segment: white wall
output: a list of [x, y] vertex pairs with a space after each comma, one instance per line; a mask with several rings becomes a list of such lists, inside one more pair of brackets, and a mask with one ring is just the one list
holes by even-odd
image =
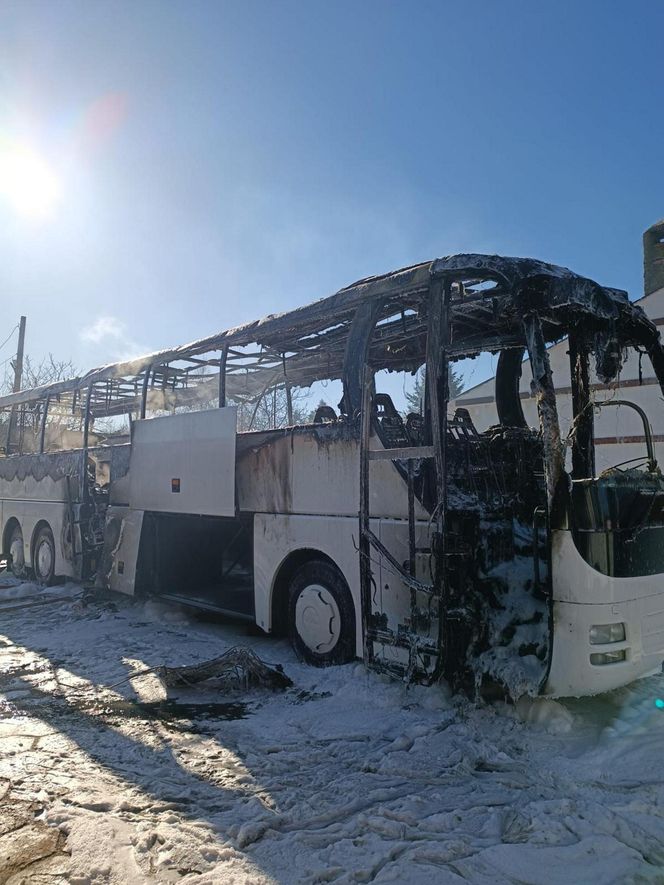
[[[639, 386], [624, 386], [626, 382], [639, 381], [639, 363], [637, 355], [632, 351], [613, 390], [595, 390], [595, 400], [626, 399], [644, 408], [649, 418], [655, 440], [656, 456], [664, 467], [664, 400], [648, 357], [644, 356], [642, 362], [643, 385]], [[595, 414], [596, 466], [599, 471], [628, 459], [646, 454], [644, 442], [603, 443], [602, 439], [643, 436], [642, 422], [633, 410], [622, 407], [608, 407]], [[452, 405], [467, 408], [478, 430], [483, 431], [498, 422], [495, 401], [495, 377], [465, 392]], [[570, 371], [567, 339], [549, 348], [549, 354], [555, 386], [558, 391], [570, 388]], [[530, 395], [531, 373], [529, 359], [523, 365], [520, 388], [525, 419], [531, 427], [537, 428], [539, 424], [535, 400]], [[664, 328], [664, 288], [641, 299], [638, 304], [660, 328]], [[556, 395], [563, 439], [567, 434], [572, 416], [571, 394], [560, 392]], [[483, 399], [488, 402], [476, 402]]]

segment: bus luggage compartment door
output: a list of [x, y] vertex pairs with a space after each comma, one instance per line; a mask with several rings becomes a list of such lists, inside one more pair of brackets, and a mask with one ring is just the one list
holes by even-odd
[[141, 420], [134, 422], [129, 472], [129, 505], [134, 509], [157, 512], [219, 516], [235, 516], [235, 463], [236, 407], [227, 407]]
[[104, 543], [95, 583], [96, 588], [112, 590], [130, 595], [134, 594], [139, 549], [144, 515], [143, 511], [136, 511], [124, 506], [110, 505], [107, 510], [104, 531]]

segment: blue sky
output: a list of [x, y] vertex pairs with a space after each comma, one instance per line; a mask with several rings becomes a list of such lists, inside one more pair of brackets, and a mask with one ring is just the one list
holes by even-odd
[[[0, 286], [4, 339], [21, 312], [28, 316], [27, 351], [37, 358], [50, 351], [84, 369], [112, 359], [177, 343], [321, 297], [362, 276], [456, 251], [484, 251], [536, 256], [641, 295], [641, 233], [664, 214], [661, 38], [664, 31], [664, 5], [660, 1], [452, 2], [217, 0], [213, 2], [33, 2], [0, 2], [0, 159], [17, 146], [45, 163], [55, 194], [46, 214], [21, 213], [0, 185]], [[10, 357], [14, 339], [0, 350], [0, 362]]]

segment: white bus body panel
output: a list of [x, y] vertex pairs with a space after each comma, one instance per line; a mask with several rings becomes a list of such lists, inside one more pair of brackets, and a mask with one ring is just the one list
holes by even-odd
[[129, 478], [129, 505], [136, 510], [218, 516], [235, 516], [235, 467], [236, 407], [228, 407], [135, 421], [133, 431]]
[[[325, 425], [274, 434], [241, 434], [239, 438], [237, 476], [239, 510], [261, 513], [324, 514], [339, 516], [351, 516], [358, 522], [360, 461], [358, 439], [329, 437]], [[370, 465], [371, 475], [371, 516], [384, 518], [407, 518], [407, 484], [390, 461], [372, 461]], [[428, 520], [428, 514], [416, 499], [415, 518]], [[377, 437], [372, 437], [372, 448], [382, 449]]]
[[[23, 476], [19, 474], [11, 480], [0, 478], [0, 523], [3, 533], [10, 519], [16, 519], [21, 527], [24, 544], [24, 557], [26, 564], [31, 565], [32, 545], [37, 524], [47, 522], [54, 536], [56, 558], [55, 565], [55, 574], [70, 577], [77, 577], [77, 568], [71, 557], [71, 546], [66, 547], [63, 539], [65, 528], [68, 522], [68, 513], [66, 477], [55, 478], [45, 471], [39, 473], [38, 477], [29, 473]], [[10, 464], [12, 459], [8, 458], [4, 464]]]
[[[552, 666], [543, 694], [550, 696], [577, 696], [600, 693], [622, 686], [638, 678], [660, 670], [664, 661], [664, 588], [659, 575], [619, 578], [603, 575], [587, 564], [576, 548], [570, 531], [553, 531], [552, 536], [552, 566], [554, 609], [554, 625]], [[620, 622], [625, 624], [626, 640], [606, 645], [591, 645], [589, 639], [590, 626]], [[590, 654], [621, 650], [626, 649], [626, 661], [601, 665], [590, 664]]]
[[299, 550], [307, 549], [321, 552], [329, 557], [343, 574], [352, 595], [356, 614], [356, 646], [358, 655], [362, 655], [362, 634], [358, 555], [355, 545], [358, 531], [358, 518], [326, 516], [275, 514], [260, 513], [254, 516], [254, 560], [255, 618], [258, 625], [267, 631], [272, 630], [272, 596], [278, 571], [289, 555]]
[[32, 547], [38, 523], [47, 523], [52, 530], [55, 546], [55, 575], [77, 578], [77, 572], [75, 564], [67, 557], [63, 537], [68, 520], [66, 503], [55, 501], [19, 501], [2, 501], [2, 522], [3, 528], [12, 517], [18, 520], [23, 534], [24, 560], [30, 567], [31, 561]]
[[106, 514], [103, 552], [96, 583], [97, 587], [107, 587], [115, 591], [130, 595], [134, 593], [140, 541], [144, 512], [125, 507], [110, 505]]
[[[280, 567], [290, 555], [300, 550], [318, 551], [329, 557], [343, 574], [353, 599], [356, 622], [356, 655], [363, 657], [362, 615], [358, 544], [359, 518], [326, 516], [271, 514], [260, 513], [254, 517], [254, 557], [255, 613], [256, 623], [266, 631], [272, 630], [272, 603], [276, 580]], [[381, 597], [391, 628], [410, 617], [410, 592], [406, 586], [379, 554], [375, 553], [378, 582], [376, 592]], [[408, 560], [408, 522], [401, 520], [382, 519], [370, 521], [371, 528], [400, 561]], [[429, 530], [428, 523], [420, 522], [415, 529], [418, 546], [423, 546]], [[423, 578], [428, 566], [420, 556], [418, 564], [422, 572], [419, 577]]]

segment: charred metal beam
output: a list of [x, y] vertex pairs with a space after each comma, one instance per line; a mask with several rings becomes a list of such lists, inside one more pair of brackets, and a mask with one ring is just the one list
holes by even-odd
[[453, 281], [448, 277], [434, 277], [431, 282], [429, 298], [429, 324], [427, 342], [427, 385], [436, 478], [435, 530], [431, 541], [432, 553], [436, 566], [434, 577], [433, 592], [438, 601], [438, 659], [429, 681], [437, 680], [445, 671], [449, 678], [452, 663], [449, 657], [451, 646], [449, 634], [450, 625], [448, 616], [450, 591], [448, 584], [447, 557], [447, 444], [448, 440], [447, 411], [449, 396], [449, 357], [448, 350], [451, 340], [450, 305]]
[[372, 609], [371, 594], [372, 574], [370, 552], [370, 488], [369, 455], [371, 431], [373, 423], [372, 397], [374, 385], [374, 375], [367, 358], [380, 304], [367, 302], [359, 308], [352, 324], [347, 346], [344, 373], [344, 408], [347, 415], [353, 419], [358, 412], [360, 416], [359, 549], [361, 608], [365, 662], [370, 663], [373, 659], [373, 643], [371, 639], [370, 618]]
[[369, 542], [390, 565], [399, 576], [404, 583], [415, 591], [423, 593], [429, 596], [434, 592], [432, 586], [418, 580], [405, 569], [380, 540], [373, 531], [367, 528], [367, 538]]
[[520, 396], [520, 381], [522, 374], [522, 365], [525, 348], [514, 348], [512, 349], [501, 350], [498, 360], [495, 381], [495, 397], [499, 423], [504, 426], [517, 427], [527, 427]]
[[229, 349], [228, 343], [224, 342], [221, 351], [219, 366], [219, 379], [218, 404], [220, 408], [226, 407], [226, 374]]
[[533, 391], [536, 398], [543, 438], [545, 470], [549, 511], [551, 510], [559, 482], [564, 472], [564, 461], [557, 410], [555, 392], [549, 358], [539, 314], [531, 313], [522, 318], [533, 378]]
[[84, 413], [83, 436], [83, 441], [82, 446], [83, 450], [87, 451], [89, 442], [90, 419], [91, 415], [90, 408], [93, 389], [94, 385], [91, 384], [88, 388], [86, 396]]
[[293, 411], [291, 387], [289, 382], [286, 365], [286, 357], [284, 353], [282, 357], [284, 381], [284, 385], [286, 394], [287, 406], [287, 418], [288, 426], [293, 426]]
[[146, 415], [146, 411], [148, 390], [152, 368], [150, 365], [145, 369], [142, 386], [140, 409], [140, 418], [145, 419]]
[[443, 310], [443, 281], [439, 278], [431, 282], [428, 312], [429, 320], [426, 354], [427, 389], [431, 432], [435, 463], [436, 487], [437, 532], [441, 531], [444, 518], [440, 516], [445, 493], [444, 457], [443, 451], [446, 434], [447, 388], [447, 354], [440, 358], [445, 343], [449, 343], [448, 336], [443, 337], [443, 327], [446, 317]]
[[45, 439], [47, 418], [50, 402], [50, 396], [47, 396], [44, 402], [40, 431], [39, 453], [43, 454], [45, 446]]
[[573, 416], [572, 449], [572, 476], [576, 479], [591, 477], [595, 474], [594, 431], [594, 419], [589, 372], [589, 360], [588, 347], [584, 345], [583, 334], [577, 329], [573, 329], [569, 336], [569, 354], [571, 374], [571, 385]]
[[[344, 377], [345, 413], [352, 418], [361, 413], [365, 416], [364, 408], [366, 395], [367, 375], [366, 363], [372, 336], [372, 332], [380, 305], [375, 302], [366, 302], [359, 307], [352, 323], [346, 345], [343, 373]], [[371, 384], [374, 376], [371, 372]]]

